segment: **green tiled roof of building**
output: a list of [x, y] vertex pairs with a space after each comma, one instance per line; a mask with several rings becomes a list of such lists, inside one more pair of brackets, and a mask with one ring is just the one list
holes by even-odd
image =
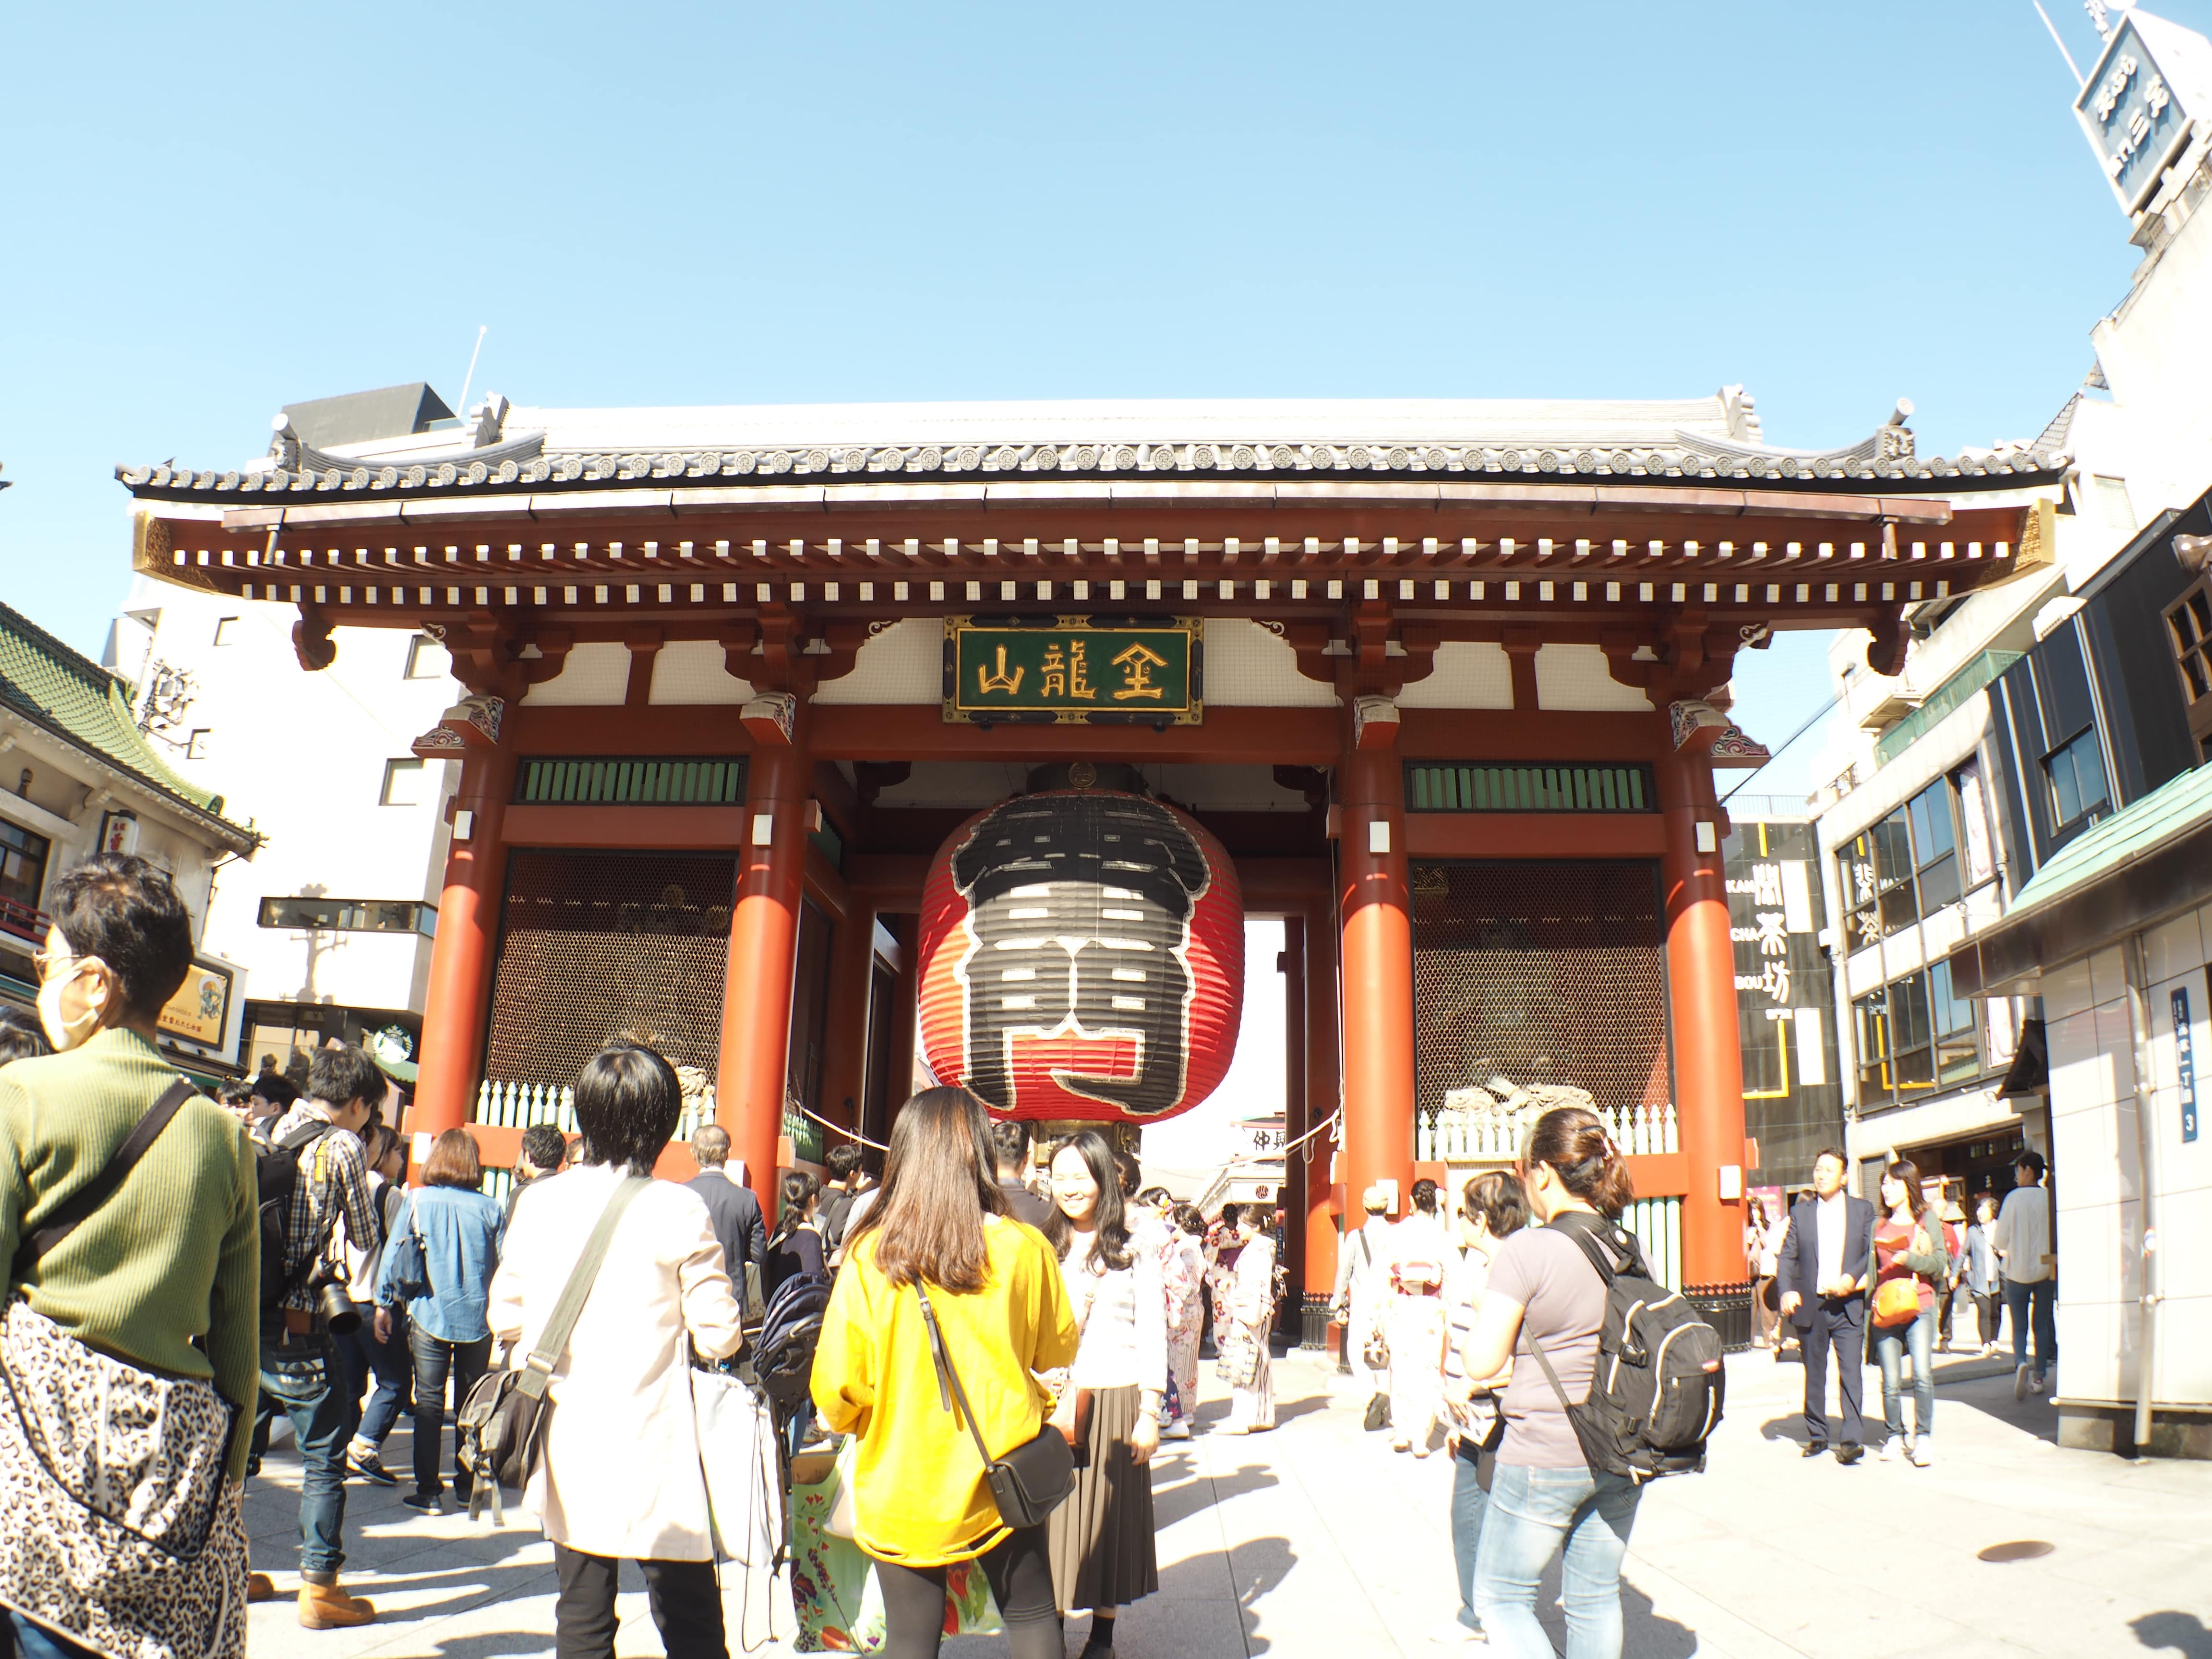
[[2077, 836], [2042, 866], [2010, 905], [2008, 915], [2053, 900], [2139, 857], [2212, 817], [2212, 764], [2204, 764], [2183, 774]]
[[136, 726], [125, 683], [116, 675], [78, 653], [10, 607], [0, 604], [0, 708], [21, 714], [51, 732], [92, 752], [197, 812], [216, 820], [238, 835], [245, 832], [224, 816], [222, 798], [192, 783], [169, 766]]

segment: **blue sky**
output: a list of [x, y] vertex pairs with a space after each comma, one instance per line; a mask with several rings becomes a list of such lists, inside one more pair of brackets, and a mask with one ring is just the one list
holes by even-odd
[[[280, 404], [423, 377], [455, 399], [478, 324], [490, 325], [475, 387], [566, 404], [1080, 396], [1686, 396], [1747, 383], [1772, 442], [1817, 447], [1858, 439], [1910, 394], [1923, 449], [2033, 435], [2088, 368], [2088, 327], [2122, 295], [2136, 253], [2069, 112], [2070, 79], [2029, 3], [1934, 6], [1302, 5], [376, 8], [15, 9], [0, 74], [0, 142], [9, 157], [0, 317], [0, 597], [95, 652], [128, 573], [119, 460], [233, 465], [261, 449]], [[1778, 740], [1826, 693], [1816, 641], [1753, 659], [1757, 734]], [[2078, 5], [2051, 9], [2085, 67], [2097, 42]], [[2165, 15], [2212, 28], [2212, 0], [2169, 0]]]

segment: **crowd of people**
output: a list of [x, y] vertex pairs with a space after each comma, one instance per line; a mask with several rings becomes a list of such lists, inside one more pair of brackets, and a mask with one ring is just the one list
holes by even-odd
[[[214, 1103], [183, 1086], [155, 1047], [154, 1022], [190, 963], [190, 919], [164, 874], [137, 858], [104, 854], [57, 883], [35, 1024], [0, 1018], [0, 1242], [20, 1291], [0, 1331], [10, 1367], [46, 1366], [52, 1395], [92, 1419], [155, 1388], [194, 1547], [131, 1553], [127, 1595], [59, 1580], [45, 1601], [0, 1583], [8, 1636], [32, 1658], [243, 1652], [242, 1602], [275, 1596], [274, 1578], [251, 1570], [240, 1504], [282, 1418], [300, 1459], [297, 1619], [310, 1630], [352, 1628], [377, 1615], [343, 1586], [349, 1479], [398, 1486], [383, 1448], [401, 1415], [412, 1419], [411, 1509], [477, 1504], [503, 1474], [520, 1487], [555, 1548], [556, 1648], [564, 1659], [611, 1659], [620, 1563], [637, 1562], [670, 1659], [727, 1653], [694, 1371], [738, 1367], [755, 1334], [808, 1293], [818, 1318], [802, 1401], [779, 1419], [781, 1468], [810, 1445], [849, 1443], [849, 1528], [880, 1590], [889, 1655], [936, 1653], [953, 1569], [981, 1570], [1016, 1655], [1061, 1654], [1065, 1621], [1088, 1613], [1083, 1653], [1108, 1659], [1121, 1611], [1160, 1588], [1151, 1466], [1163, 1443], [1197, 1433], [1204, 1334], [1230, 1401], [1211, 1432], [1250, 1435], [1275, 1426], [1273, 1325], [1283, 1288], [1277, 1213], [1231, 1203], [1212, 1220], [1142, 1180], [1136, 1158], [1094, 1130], [1036, 1149], [1027, 1122], [997, 1122], [963, 1089], [928, 1089], [897, 1112], [879, 1182], [857, 1146], [779, 1178], [771, 1223], [715, 1124], [695, 1133], [688, 1184], [652, 1180], [684, 1109], [676, 1071], [647, 1040], [618, 1037], [586, 1063], [574, 1085], [575, 1139], [541, 1124], [524, 1131], [508, 1201], [486, 1196], [480, 1146], [464, 1127], [430, 1140], [410, 1184], [395, 1084], [361, 1048], [323, 1048], [296, 1084], [270, 1068]], [[1590, 1393], [1611, 1280], [1583, 1234], [1641, 1263], [1618, 1218], [1632, 1194], [1623, 1153], [1596, 1115], [1563, 1106], [1537, 1118], [1515, 1170], [1483, 1175], [1452, 1198], [1429, 1180], [1363, 1193], [1364, 1224], [1344, 1238], [1335, 1295], [1357, 1408], [1398, 1454], [1454, 1460], [1449, 1516], [1459, 1607], [1436, 1638], [1535, 1659], [1552, 1652], [1534, 1611], [1544, 1571], [1560, 1555], [1570, 1659], [1617, 1659], [1623, 1641], [1619, 1577], [1643, 1486], [1591, 1458], [1568, 1402]], [[1805, 1358], [1808, 1450], [1855, 1462], [1867, 1444], [1861, 1389], [1868, 1341], [1881, 1371], [1881, 1455], [1924, 1466], [1933, 1458], [1933, 1361], [1957, 1297], [1972, 1297], [1985, 1351], [2010, 1310], [2021, 1394], [2047, 1386], [2055, 1261], [2041, 1158], [2023, 1153], [2014, 1193], [1964, 1222], [1905, 1158], [1887, 1164], [1875, 1203], [1845, 1194], [1843, 1155], [1829, 1151], [1786, 1219], [1755, 1211], [1745, 1248], [1773, 1346], [1790, 1330]], [[64, 1553], [118, 1522], [77, 1493], [52, 1546]], [[21, 1428], [0, 1413], [0, 1480], [37, 1480]], [[161, 1621], [212, 1606], [214, 1632], [180, 1646]], [[511, 1462], [492, 1447], [511, 1408], [526, 1425]], [[1843, 1418], [1833, 1431], [1826, 1411], [1829, 1353], [1838, 1370]]]

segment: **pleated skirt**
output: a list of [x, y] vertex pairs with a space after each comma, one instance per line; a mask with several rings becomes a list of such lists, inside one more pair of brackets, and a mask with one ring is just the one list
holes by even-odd
[[1095, 1391], [1086, 1465], [1077, 1469], [1073, 1490], [1048, 1521], [1050, 1558], [1058, 1605], [1063, 1613], [1123, 1606], [1158, 1589], [1151, 1469], [1133, 1462], [1128, 1442], [1139, 1410], [1139, 1389], [1131, 1386]]

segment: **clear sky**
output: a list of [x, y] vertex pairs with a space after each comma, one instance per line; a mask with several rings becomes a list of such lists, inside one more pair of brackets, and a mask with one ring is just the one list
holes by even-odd
[[[455, 400], [478, 325], [490, 325], [475, 384], [526, 402], [569, 404], [1150, 395], [1689, 396], [1747, 383], [1772, 442], [1814, 447], [1857, 440], [1910, 394], [1924, 450], [2034, 434], [2088, 368], [2087, 328], [2121, 296], [2136, 252], [2069, 112], [2070, 78], [2027, 0], [1936, 5], [1194, 5], [757, 7], [14, 8], [0, 69], [0, 142], [9, 158], [0, 246], [0, 596], [94, 652], [127, 577], [121, 461], [232, 465], [263, 449], [280, 404], [422, 378]], [[1816, 650], [1779, 653], [1753, 730], [1776, 739], [1825, 689]], [[2097, 45], [2080, 6], [2047, 0], [2080, 60]], [[2212, 0], [2168, 0], [2167, 15], [2212, 27]]]

